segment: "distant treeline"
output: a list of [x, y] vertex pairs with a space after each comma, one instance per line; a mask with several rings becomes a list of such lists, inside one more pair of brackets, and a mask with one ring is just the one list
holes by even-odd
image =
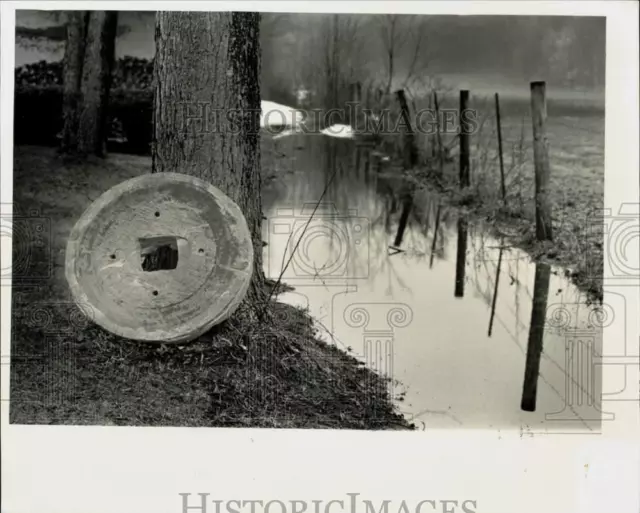
[[[358, 74], [361, 81], [387, 71], [389, 49], [394, 53], [394, 75], [403, 80], [409, 68], [436, 74], [491, 74], [524, 81], [542, 78], [555, 85], [579, 86], [599, 88], [604, 87], [605, 68], [606, 21], [604, 17], [582, 16], [506, 16], [400, 15], [392, 33], [385, 29], [392, 15], [354, 14], [262, 13], [261, 33], [263, 84], [270, 88], [273, 80], [289, 89], [301, 82], [308, 87], [315, 87], [313, 68], [335, 53], [341, 66]], [[117, 55], [135, 55], [152, 58], [154, 51], [154, 12], [121, 11], [119, 15]], [[46, 41], [64, 44], [66, 19], [64, 11], [18, 11], [16, 15], [16, 37], [33, 42]], [[331, 25], [337, 25], [337, 34], [331, 34]], [[338, 46], [327, 45], [329, 39]]]
[[[115, 66], [113, 82], [108, 107], [110, 146], [120, 152], [140, 154], [149, 154], [152, 137], [153, 102], [153, 61], [130, 57], [118, 59]], [[58, 136], [62, 129], [62, 62], [41, 62], [17, 68], [15, 74], [14, 141], [17, 144], [32, 144], [53, 146], [59, 144]], [[549, 115], [558, 116], [584, 115], [589, 110], [601, 111], [601, 106], [559, 101], [549, 99]], [[517, 99], [506, 98], [502, 101], [504, 117], [527, 115], [529, 108], [528, 97]], [[272, 95], [264, 88], [262, 98], [292, 105], [291, 97]], [[457, 100], [456, 96], [450, 106], [446, 97], [442, 97], [442, 105], [455, 108]], [[477, 102], [475, 107], [484, 110], [484, 102]], [[486, 109], [491, 110], [491, 101]]]

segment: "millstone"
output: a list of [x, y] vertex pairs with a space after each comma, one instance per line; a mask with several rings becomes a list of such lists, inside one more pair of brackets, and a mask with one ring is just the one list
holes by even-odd
[[229, 317], [245, 297], [251, 277], [253, 264], [253, 247], [247, 223], [239, 207], [228, 197], [212, 185], [191, 176], [173, 173], [157, 173], [137, 177], [113, 187], [90, 205], [77, 222], [69, 237], [66, 253], [66, 277], [75, 301], [92, 320], [110, 332], [134, 340], [162, 343], [178, 343], [192, 340]]

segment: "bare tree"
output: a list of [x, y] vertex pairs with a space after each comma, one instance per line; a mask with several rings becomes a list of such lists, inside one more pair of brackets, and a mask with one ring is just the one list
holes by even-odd
[[395, 15], [384, 15], [376, 18], [376, 23], [383, 48], [385, 61], [386, 75], [385, 92], [390, 95], [394, 81], [399, 73], [401, 65], [405, 69], [403, 86], [413, 80], [416, 73], [423, 70], [426, 66], [427, 60], [424, 53], [427, 29], [427, 18], [419, 16]]
[[362, 81], [366, 78], [365, 62], [363, 51], [365, 44], [362, 31], [362, 17], [350, 15], [340, 15], [334, 14], [322, 24], [320, 40], [316, 43], [317, 49], [323, 53], [323, 66], [319, 73], [321, 82], [325, 82], [325, 102], [327, 107], [343, 107], [345, 99], [352, 100], [345, 95], [351, 83]]
[[254, 267], [252, 281], [247, 298], [248, 304], [257, 305], [264, 300], [265, 281], [262, 263], [261, 223], [262, 219], [259, 136], [260, 98], [260, 71], [259, 14], [246, 12], [158, 12], [156, 20], [156, 36], [154, 116], [153, 172], [179, 172], [198, 177], [216, 186], [238, 204], [244, 214], [253, 238], [254, 250]]
[[292, 62], [296, 62], [295, 56], [299, 44], [291, 31], [292, 25], [290, 15], [277, 13], [264, 13], [261, 17], [260, 30], [261, 62], [270, 64], [261, 68], [261, 89], [263, 98], [277, 102], [288, 104], [294, 97], [296, 88], [301, 83], [298, 71], [299, 66], [292, 66]]

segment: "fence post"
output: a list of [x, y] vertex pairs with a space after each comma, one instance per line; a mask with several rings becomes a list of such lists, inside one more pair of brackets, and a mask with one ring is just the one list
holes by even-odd
[[[436, 142], [436, 138], [435, 134], [430, 131], [427, 135], [427, 142], [428, 146], [427, 150], [428, 157], [433, 160], [436, 156], [436, 150], [435, 146]], [[435, 113], [433, 98], [433, 92], [429, 94], [428, 103], [428, 113]]]
[[361, 82], [355, 82], [350, 84], [350, 93], [349, 116], [349, 125], [356, 130], [358, 129], [359, 121], [359, 114], [361, 111], [362, 91]]
[[469, 138], [469, 129], [463, 113], [468, 109], [469, 91], [467, 90], [460, 90], [460, 97], [459, 113], [460, 121], [460, 157], [459, 179], [461, 188], [468, 187], [470, 183], [469, 156], [469, 149], [470, 145]]
[[535, 186], [536, 226], [536, 237], [538, 241], [552, 240], [551, 205], [548, 193], [550, 178], [550, 168], [548, 152], [548, 143], [545, 124], [547, 115], [546, 102], [546, 83], [543, 81], [531, 82], [531, 104], [534, 146]]
[[410, 117], [409, 110], [404, 90], [400, 89], [395, 92], [401, 110], [401, 114], [405, 127], [403, 139], [403, 161], [405, 169], [411, 169], [417, 165], [417, 149], [415, 143], [415, 137]]
[[496, 91], [495, 96], [496, 115], [497, 127], [498, 145], [499, 159], [500, 168], [501, 186], [501, 192], [503, 201], [504, 203], [506, 196], [504, 171], [503, 152], [502, 142], [501, 123], [500, 113], [499, 96]]
[[438, 169], [439, 176], [442, 177], [443, 175], [444, 157], [444, 153], [441, 136], [440, 129], [439, 105], [438, 100], [437, 93], [434, 89], [433, 93], [433, 97], [436, 120], [436, 137], [437, 147]]

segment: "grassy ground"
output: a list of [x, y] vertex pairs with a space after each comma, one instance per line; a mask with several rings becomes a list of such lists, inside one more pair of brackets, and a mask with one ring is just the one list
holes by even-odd
[[24, 222], [46, 227], [38, 245], [21, 231], [14, 230], [14, 268], [12, 322], [11, 423], [182, 426], [239, 426], [309, 428], [384, 429], [413, 428], [391, 406], [384, 379], [363, 367], [355, 358], [318, 340], [307, 312], [273, 301], [268, 306], [270, 322], [260, 324], [250, 321], [250, 313], [242, 306], [231, 319], [188, 345], [166, 346], [139, 344], [113, 335], [86, 321], [70, 299], [64, 273], [64, 252], [69, 232], [84, 209], [104, 191], [126, 179], [150, 171], [150, 158], [112, 154], [107, 160], [92, 160], [85, 164], [65, 162], [51, 148], [17, 147], [14, 160], [14, 211], [29, 216]]
[[[476, 190], [472, 187], [463, 191], [450, 184], [440, 186], [428, 170], [421, 169], [408, 173], [408, 179], [415, 182], [418, 187], [427, 189], [441, 196], [445, 203], [457, 207], [465, 214], [480, 220], [493, 231], [495, 236], [504, 239], [507, 244], [524, 249], [537, 261], [542, 261], [565, 269], [565, 275], [581, 290], [586, 293], [590, 301], [603, 301], [602, 279], [603, 275], [603, 237], [601, 225], [593, 212], [593, 203], [602, 203], [602, 197], [589, 204], [589, 196], [594, 195], [592, 185], [586, 184], [582, 189], [580, 181], [573, 182], [572, 186], [575, 196], [579, 199], [574, 200], [552, 193], [551, 203], [562, 207], [554, 209], [552, 216], [553, 241], [540, 242], [536, 240], [535, 227], [535, 211], [533, 206], [520, 203], [515, 208], [498, 200], [488, 201], [477, 195]], [[568, 179], [560, 177], [551, 181], [556, 182]]]

